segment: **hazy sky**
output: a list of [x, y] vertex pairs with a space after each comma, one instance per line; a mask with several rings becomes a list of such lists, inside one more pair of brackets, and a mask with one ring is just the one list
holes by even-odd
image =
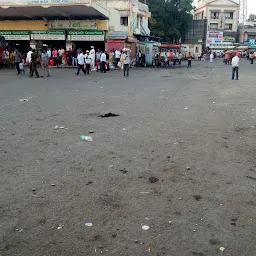
[[[248, 2], [248, 15], [252, 13], [256, 14], [256, 0], [247, 0]], [[198, 6], [196, 5], [197, 1], [198, 0], [194, 0], [195, 6]]]

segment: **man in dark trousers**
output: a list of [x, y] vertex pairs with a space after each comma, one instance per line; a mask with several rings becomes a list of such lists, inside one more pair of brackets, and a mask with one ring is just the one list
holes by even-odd
[[85, 60], [85, 56], [83, 52], [82, 52], [78, 55], [77, 60], [78, 58], [78, 69], [76, 74], [79, 75], [81, 69], [83, 71], [84, 75], [86, 75], [85, 68], [84, 70]]
[[37, 70], [37, 62], [38, 56], [35, 51], [35, 49], [32, 50], [31, 59], [31, 70], [30, 77], [33, 77], [34, 71], [35, 73], [37, 78], [39, 78], [39, 74]]
[[104, 73], [102, 72], [106, 73], [106, 51], [104, 51], [101, 55], [100, 61], [101, 67], [101, 73]]
[[21, 74], [20, 73], [19, 63], [22, 61], [22, 57], [21, 54], [18, 49], [15, 49], [15, 64], [17, 72], [17, 75]]

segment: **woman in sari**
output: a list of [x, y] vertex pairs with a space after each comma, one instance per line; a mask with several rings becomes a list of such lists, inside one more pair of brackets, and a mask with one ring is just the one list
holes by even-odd
[[66, 65], [67, 63], [67, 57], [65, 49], [62, 54], [62, 64]]

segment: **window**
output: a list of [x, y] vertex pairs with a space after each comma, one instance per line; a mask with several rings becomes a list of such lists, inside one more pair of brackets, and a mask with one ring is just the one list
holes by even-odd
[[120, 25], [128, 26], [128, 17], [121, 17], [120, 20]]
[[232, 24], [225, 24], [225, 25], [224, 29], [227, 30], [232, 30]]
[[224, 13], [225, 19], [233, 19], [233, 12], [226, 12]]
[[210, 30], [213, 30], [218, 29], [218, 24], [216, 23], [210, 23]]
[[219, 12], [211, 12], [211, 19], [218, 19], [219, 17]]

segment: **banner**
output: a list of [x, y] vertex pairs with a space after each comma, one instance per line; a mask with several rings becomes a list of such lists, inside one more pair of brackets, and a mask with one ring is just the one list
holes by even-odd
[[0, 0], [0, 6], [53, 6], [72, 5], [91, 5], [91, 0]]
[[28, 31], [0, 31], [0, 36], [4, 36], [5, 38], [5, 40], [28, 40], [29, 42], [30, 38], [30, 32]]
[[96, 20], [55, 20], [53, 21], [49, 21], [48, 23], [49, 29], [66, 29], [83, 30], [97, 30], [97, 24]]
[[90, 31], [68, 31], [68, 34], [67, 39], [71, 41], [104, 41], [104, 32], [102, 31], [92, 31], [88, 30]]
[[31, 31], [31, 39], [38, 40], [65, 40], [65, 31], [57, 30], [55, 31]]

